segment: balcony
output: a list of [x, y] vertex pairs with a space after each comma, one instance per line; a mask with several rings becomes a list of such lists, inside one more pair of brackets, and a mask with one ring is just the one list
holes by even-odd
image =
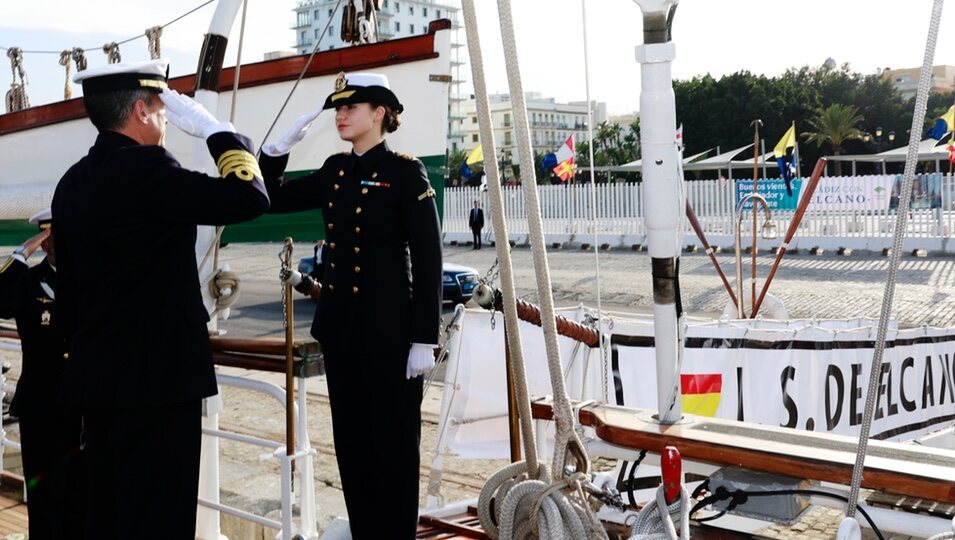
[[300, 40], [292, 44], [292, 47], [297, 48], [304, 48], [310, 50], [313, 46], [313, 42], [310, 38], [305, 40]]
[[302, 21], [295, 21], [291, 23], [290, 24], [290, 29], [292, 30], [296, 30], [304, 28], [308, 28], [312, 25], [310, 21], [306, 23], [303, 24]]

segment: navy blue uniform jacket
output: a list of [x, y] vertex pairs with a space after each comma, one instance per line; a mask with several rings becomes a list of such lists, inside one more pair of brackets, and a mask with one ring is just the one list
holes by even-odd
[[[262, 180], [256, 173], [243, 180], [234, 171], [221, 178], [183, 169], [174, 157], [160, 146], [140, 144], [116, 132], [101, 132], [89, 153], [67, 171], [56, 188], [52, 208], [59, 275], [58, 301], [71, 353], [63, 395], [68, 404], [84, 407], [146, 407], [185, 402], [214, 395], [217, 390], [207, 329], [208, 316], [202, 302], [195, 249], [196, 225], [225, 225], [245, 221], [263, 214], [269, 204]], [[246, 137], [231, 133], [216, 133], [206, 141], [214, 161], [231, 149], [232, 154], [251, 158], [251, 143]]]
[[4, 270], [0, 270], [0, 318], [14, 318], [21, 338], [22, 358], [22, 370], [11, 406], [11, 414], [18, 417], [52, 412], [59, 409], [57, 395], [65, 364], [66, 344], [60, 328], [55, 301], [40, 283], [45, 283], [52, 291], [56, 291], [56, 273], [46, 259], [32, 268], [14, 259]]
[[441, 237], [434, 195], [422, 163], [415, 158], [393, 152], [384, 141], [360, 156], [348, 152], [330, 156], [319, 170], [304, 177], [281, 183], [289, 156], [272, 157], [262, 153], [260, 162], [271, 202], [270, 213], [293, 212], [321, 208], [325, 222], [327, 254], [322, 285], [311, 333], [325, 347], [346, 351], [369, 352], [406, 351], [410, 343], [438, 344], [442, 288]]

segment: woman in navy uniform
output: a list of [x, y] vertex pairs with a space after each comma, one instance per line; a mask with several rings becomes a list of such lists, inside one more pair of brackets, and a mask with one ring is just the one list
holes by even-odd
[[[77, 495], [82, 474], [79, 451], [81, 424], [79, 415], [58, 404], [57, 393], [68, 357], [66, 346], [56, 309], [56, 260], [49, 209], [31, 217], [30, 222], [38, 224], [40, 232], [21, 245], [0, 268], [0, 318], [14, 318], [21, 339], [22, 369], [10, 410], [11, 415], [19, 419], [21, 448], [28, 500], [29, 536], [32, 540], [82, 538], [81, 522], [83, 499]], [[25, 261], [41, 246], [47, 256], [35, 266], [29, 268]]]
[[[270, 212], [280, 213], [322, 208], [326, 231], [327, 260], [321, 283], [312, 286], [308, 277], [293, 273], [289, 280], [305, 293], [321, 287], [311, 333], [321, 344], [325, 360], [336, 451], [352, 536], [357, 540], [379, 538], [413, 539], [416, 531], [419, 484], [420, 407], [422, 396], [422, 375], [432, 369], [440, 322], [441, 292], [441, 239], [434, 194], [421, 161], [390, 150], [383, 136], [397, 129], [403, 108], [382, 74], [341, 75], [321, 109], [299, 119], [278, 143], [264, 145], [260, 161], [271, 201]], [[325, 109], [334, 109], [339, 138], [352, 143], [352, 151], [331, 156], [317, 172], [283, 184], [281, 180], [291, 146], [302, 139], [311, 122]]]
[[[113, 64], [79, 72], [74, 81], [82, 81], [85, 109], [99, 133], [89, 153], [69, 169], [56, 187], [52, 207], [60, 268], [59, 301], [69, 343], [70, 358], [64, 392], [65, 402], [83, 411], [88, 499], [96, 502], [96, 513], [86, 516], [88, 538], [155, 538], [183, 540], [194, 538], [198, 487], [202, 399], [218, 393], [207, 328], [208, 314], [202, 302], [195, 252], [197, 225], [225, 225], [252, 219], [267, 210], [268, 200], [249, 141], [226, 122], [219, 122], [198, 103], [166, 88], [167, 62], [159, 60], [137, 64]], [[217, 177], [186, 169], [163, 147], [167, 119], [189, 135], [204, 138], [219, 172]]]

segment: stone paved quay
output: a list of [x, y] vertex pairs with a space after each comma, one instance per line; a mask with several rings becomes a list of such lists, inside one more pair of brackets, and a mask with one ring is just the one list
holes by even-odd
[[[798, 254], [786, 253], [768, 291], [781, 300], [792, 318], [830, 318], [879, 317], [890, 260], [878, 253], [858, 252], [845, 256], [833, 254], [813, 255], [801, 250]], [[955, 328], [955, 256], [931, 254], [923, 259], [903, 253], [897, 278], [892, 314], [903, 327], [930, 325]], [[649, 256], [646, 252], [618, 251], [599, 251], [599, 268], [601, 296], [604, 308], [643, 311], [653, 306]], [[584, 304], [596, 308], [596, 261], [594, 251], [558, 250], [549, 251], [548, 258], [555, 301], [560, 305]], [[680, 285], [685, 309], [691, 314], [718, 317], [730, 299], [708, 256], [701, 252], [683, 254], [680, 260]], [[511, 251], [518, 294], [530, 300], [536, 299], [536, 286], [531, 249], [518, 246]], [[489, 246], [477, 252], [468, 247], [445, 246], [445, 261], [471, 266], [484, 274], [496, 258], [494, 248]], [[757, 291], [768, 276], [775, 256], [762, 251], [757, 258]], [[730, 283], [735, 281], [735, 255], [723, 253], [716, 256]], [[751, 275], [750, 256], [743, 254], [743, 278]]]

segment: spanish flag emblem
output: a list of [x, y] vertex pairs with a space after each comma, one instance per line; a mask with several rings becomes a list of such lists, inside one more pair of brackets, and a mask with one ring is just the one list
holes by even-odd
[[714, 374], [681, 374], [682, 406], [684, 412], [701, 416], [715, 417], [720, 402], [722, 386], [722, 374], [716, 373]]

